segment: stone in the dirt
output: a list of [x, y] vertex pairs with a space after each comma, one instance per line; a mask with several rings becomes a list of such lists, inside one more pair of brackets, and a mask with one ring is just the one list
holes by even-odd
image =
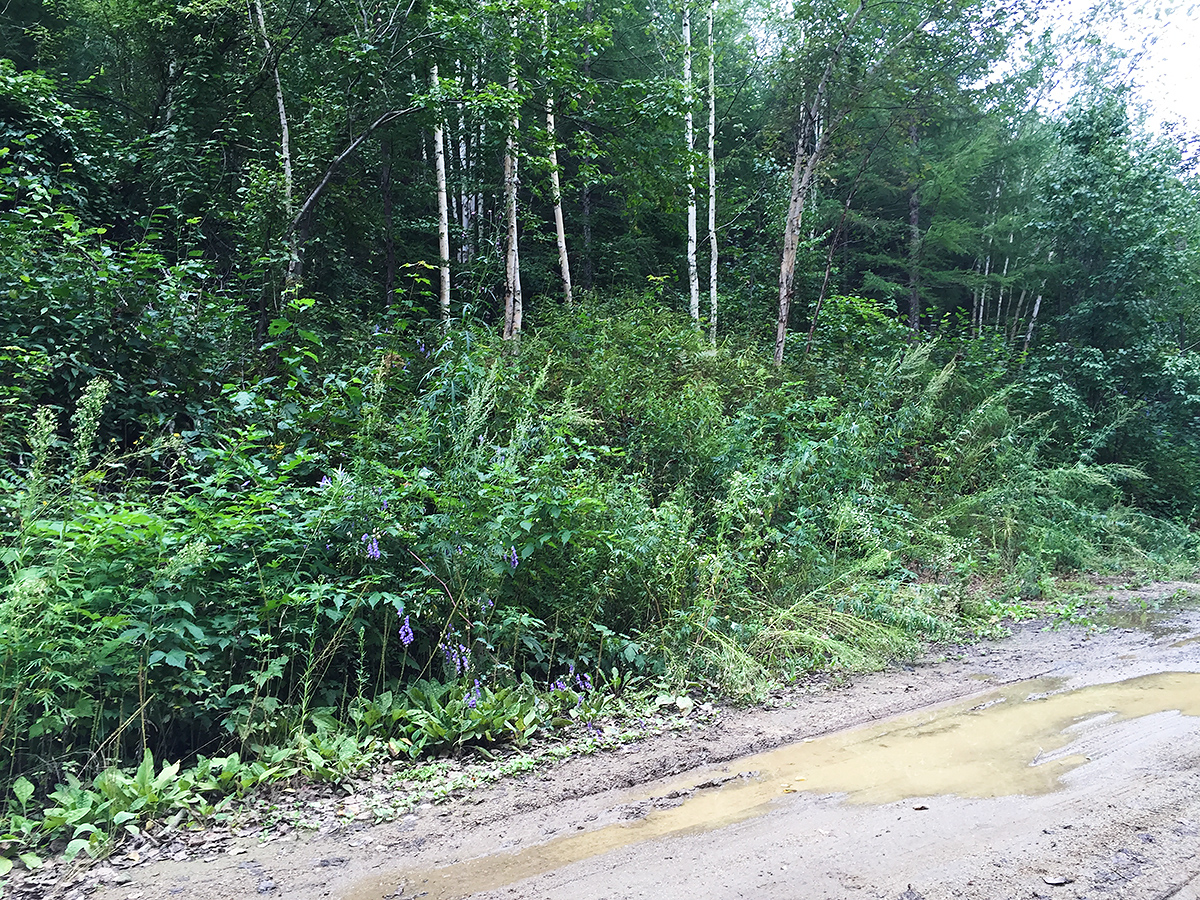
[[1041, 878], [1047, 885], [1056, 886], [1061, 886], [1073, 883], [1074, 879], [1066, 876], [1058, 875], [1048, 875]]
[[274, 881], [270, 879], [263, 879], [258, 885], [257, 890], [259, 894], [264, 894], [269, 893], [275, 890], [276, 886]]
[[898, 896], [898, 900], [925, 900], [924, 896], [913, 889], [911, 884], [909, 884], [906, 890]]

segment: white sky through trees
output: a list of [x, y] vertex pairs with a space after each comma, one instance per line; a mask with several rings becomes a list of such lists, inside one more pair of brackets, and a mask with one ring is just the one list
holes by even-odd
[[1061, 36], [1073, 32], [1071, 45], [1087, 53], [1088, 35], [1125, 54], [1116, 64], [1116, 71], [1134, 87], [1134, 99], [1148, 108], [1151, 124], [1161, 126], [1176, 122], [1187, 133], [1200, 134], [1200, 3], [1165, 0], [1067, 0], [1046, 9], [1043, 22]]

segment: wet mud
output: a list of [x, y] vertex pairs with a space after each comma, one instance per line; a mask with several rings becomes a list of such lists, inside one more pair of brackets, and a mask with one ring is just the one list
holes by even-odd
[[[1043, 794], [1061, 787], [1063, 774], [1090, 761], [1083, 748], [1073, 750], [1087, 732], [1093, 745], [1105, 742], [1102, 732], [1123, 721], [1138, 720], [1135, 731], [1152, 732], [1159, 726], [1154, 714], [1171, 713], [1200, 717], [1200, 673], [1167, 672], [1069, 690], [1063, 688], [1064, 679], [1039, 679], [1013, 684], [963, 702], [902, 715], [881, 723], [795, 743], [738, 761], [736, 775], [727, 768], [697, 772], [670, 784], [660, 796], [646, 795], [644, 801], [680, 799], [679, 806], [653, 810], [633, 823], [616, 823], [581, 835], [563, 837], [518, 853], [497, 854], [424, 873], [412, 873], [402, 877], [408, 892], [434, 900], [457, 900], [636, 843], [672, 834], [711, 831], [762, 814], [790, 794], [805, 792], [840, 795], [847, 803], [884, 804], [909, 799], [951, 795], [970, 799]], [[348, 900], [375, 900], [394, 893], [395, 875], [381, 880], [369, 880], [342, 895]]]

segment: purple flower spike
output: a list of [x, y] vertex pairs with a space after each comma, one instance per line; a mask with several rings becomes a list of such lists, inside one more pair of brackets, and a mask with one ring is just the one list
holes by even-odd
[[405, 615], [401, 626], [399, 630], [399, 637], [401, 642], [406, 648], [411, 645], [415, 638], [413, 630], [411, 626], [410, 617]]
[[324, 475], [320, 480], [318, 485], [322, 490], [330, 488], [332, 485], [332, 481], [328, 475]]
[[466, 646], [460, 643], [442, 644], [441, 647], [447, 670], [453, 671], [455, 677], [466, 675], [470, 668], [470, 651]]
[[377, 538], [364, 535], [363, 540], [368, 542], [366, 550], [366, 554], [368, 558], [375, 560], [379, 559], [381, 554]]
[[509, 554], [505, 557], [512, 569], [515, 570], [518, 566], [520, 561], [515, 546], [511, 546]]

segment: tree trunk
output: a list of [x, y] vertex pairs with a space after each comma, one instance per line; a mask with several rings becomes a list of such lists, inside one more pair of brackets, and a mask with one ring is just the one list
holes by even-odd
[[1006, 326], [1006, 340], [1011, 342], [1015, 340], [1017, 334], [1027, 292], [1027, 287], [1023, 287], [1018, 299], [1014, 310], [1010, 319], [1012, 326]]
[[1039, 292], [1035, 300], [1024, 341], [1023, 352], [1027, 354], [1037, 320], [1042, 300], [1042, 293]]
[[[1006, 286], [1007, 273], [1009, 268], [1011, 248], [1014, 240], [1014, 235], [1010, 231], [1009, 242], [1009, 247], [1005, 257], [1000, 280], [997, 302], [996, 322], [994, 328], [995, 332], [1002, 330], [1002, 314], [1004, 290]], [[1011, 305], [1011, 288], [1009, 294], [1009, 301]]]
[[394, 198], [392, 192], [392, 147], [390, 141], [384, 141], [382, 147], [382, 164], [380, 174], [380, 187], [383, 211], [385, 266], [385, 292], [384, 296], [385, 304], [390, 304], [394, 298], [396, 274], [396, 260], [394, 232]]
[[[909, 272], [908, 323], [910, 329], [916, 336], [920, 331], [920, 318], [921, 312], [919, 266], [921, 246], [919, 182], [914, 172], [914, 178], [911, 188], [909, 200]], [[917, 150], [919, 138], [916, 122], [910, 122], [909, 131], [910, 144], [913, 154], [913, 165], [919, 172], [919, 162], [917, 156]]]
[[[591, 185], [587, 176], [583, 174], [581, 190], [581, 217], [583, 248], [582, 257], [581, 285], [585, 291], [591, 291], [594, 284], [593, 262], [592, 258], [593, 246]], [[593, 49], [589, 39], [585, 42], [582, 69], [585, 83], [591, 83], [591, 61]], [[594, 21], [594, 9], [592, 0], [587, 0], [584, 6], [584, 19], [589, 27]], [[590, 113], [593, 105], [593, 99], [589, 92], [587, 106]], [[582, 129], [586, 140], [590, 133], [586, 123]]]
[[444, 129], [441, 114], [441, 105], [438, 97], [440, 86], [437, 64], [431, 66], [431, 86], [437, 106], [433, 131], [433, 145], [435, 163], [438, 218], [439, 276], [439, 315], [443, 324], [448, 324], [450, 316], [450, 254], [448, 200], [446, 176]]
[[710, 340], [715, 346], [717, 338], [718, 304], [718, 247], [716, 229], [716, 195], [715, 136], [716, 119], [715, 89], [714, 23], [718, 0], [712, 0], [708, 15], [708, 181], [709, 192], [708, 213], [708, 230], [710, 257], [709, 262], [709, 295], [710, 303], [709, 334]]
[[920, 210], [919, 192], [914, 186], [909, 199], [909, 273], [908, 326], [915, 336], [920, 332], [920, 316], [921, 312], [919, 280], [919, 260], [921, 245], [920, 222], [919, 218]]
[[[519, 117], [515, 111], [505, 140], [504, 171], [504, 181], [507, 229], [505, 311], [503, 337], [507, 340], [516, 340], [520, 335], [523, 315], [518, 246], [518, 210], [517, 205], [518, 173], [517, 136], [519, 128]], [[511, 28], [514, 42], [507, 83], [510, 94], [515, 94], [517, 87], [517, 69], [515, 44], [516, 32], [515, 14], [511, 21]]]
[[986, 312], [989, 292], [991, 271], [990, 267], [991, 261], [990, 249], [991, 245], [991, 239], [989, 236], [989, 252], [985, 259], [985, 263], [983, 273], [983, 281], [981, 292], [980, 301], [978, 305], [978, 318], [975, 323], [975, 336], [977, 337], [981, 334]]
[[699, 323], [699, 289], [697, 255], [697, 207], [693, 153], [694, 145], [691, 49], [691, 33], [690, 0], [683, 0], [682, 36], [684, 48], [683, 79], [685, 114], [685, 143], [688, 205], [687, 210], [687, 261], [689, 292], [689, 312], [694, 323]]
[[808, 154], [804, 150], [805, 141], [802, 136], [798, 141], [791, 182], [791, 192], [785, 230], [779, 282], [779, 300], [774, 355], [774, 363], [777, 368], [782, 365], [794, 286], [794, 276], [804, 208], [817, 164], [824, 151], [826, 131]]
[[829, 82], [841, 53], [865, 7], [865, 0], [861, 0], [848, 21], [841, 40], [832, 53], [815, 91], [809, 108], [804, 110], [797, 137], [788, 210], [785, 226], [779, 281], [779, 301], [773, 363], [779, 368], [782, 364], [794, 285], [795, 268], [805, 203], [819, 162], [826, 148], [834, 123], [830, 121], [822, 131], [817, 126], [824, 107]]
[[[565, 302], [568, 309], [573, 308], [573, 301], [571, 279], [561, 198], [561, 187], [557, 153], [553, 93], [552, 86], [548, 84], [545, 105], [546, 126], [549, 144], [549, 157], [552, 199], [561, 277]], [[548, 48], [548, 10], [543, 16], [543, 45]]]
[[[252, 0], [251, 9], [261, 37], [267, 62], [270, 66], [275, 88], [275, 95], [281, 132], [280, 141], [280, 154], [284, 180], [285, 218], [290, 222], [294, 215], [294, 190], [289, 120], [278, 65], [278, 59], [272, 47], [265, 22], [265, 18], [260, 0]], [[302, 247], [298, 241], [296, 229], [290, 229], [287, 236], [288, 260], [285, 276], [285, 289], [291, 289], [298, 286], [302, 275]]]
[[[1044, 290], [1045, 280], [1043, 281], [1033, 307], [1029, 324], [1026, 333], [1024, 341], [1023, 352], [1027, 354], [1035, 328], [1042, 299], [1042, 291]], [[1054, 249], [1048, 252], [1047, 264], [1051, 263], [1054, 255]]]
[[[471, 233], [473, 214], [472, 206], [473, 196], [469, 191], [468, 180], [468, 162], [469, 156], [468, 133], [468, 120], [460, 98], [456, 103], [459, 134], [457, 144], [458, 166], [458, 197], [459, 225], [461, 232], [458, 254], [460, 264], [465, 266], [469, 263], [472, 254]], [[461, 80], [461, 62], [455, 68]]]

